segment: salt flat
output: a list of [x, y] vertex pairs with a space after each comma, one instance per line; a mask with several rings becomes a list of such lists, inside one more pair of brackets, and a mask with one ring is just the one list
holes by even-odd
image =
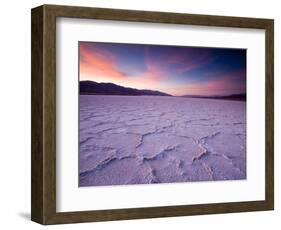
[[184, 182], [246, 179], [246, 102], [238, 101], [192, 98], [157, 96], [112, 96], [90, 95], [80, 95], [80, 142], [79, 165], [79, 186], [86, 186], [138, 184]]

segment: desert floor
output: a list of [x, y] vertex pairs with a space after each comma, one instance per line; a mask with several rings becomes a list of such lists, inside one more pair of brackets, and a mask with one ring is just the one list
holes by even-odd
[[229, 180], [246, 179], [246, 103], [242, 101], [237, 101], [191, 98], [156, 96], [104, 96], [82, 95], [80, 99], [80, 142], [79, 165], [79, 186], [117, 185], [204, 181]]

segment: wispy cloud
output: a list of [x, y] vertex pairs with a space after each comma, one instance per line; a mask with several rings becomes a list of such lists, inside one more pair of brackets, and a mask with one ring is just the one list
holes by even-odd
[[194, 48], [188, 48], [190, 49], [186, 49], [181, 53], [176, 53], [175, 56], [170, 58], [171, 63], [175, 64], [177, 65], [176, 72], [180, 74], [183, 73], [189, 72], [189, 71], [204, 67], [204, 66], [209, 64], [213, 62], [215, 58], [209, 50], [204, 50], [204, 52], [201, 51], [203, 50], [199, 50]]
[[241, 51], [226, 49], [221, 49], [168, 46], [142, 45], [102, 43], [81, 42], [80, 45], [80, 80], [91, 80], [99, 82], [110, 82], [124, 86], [133, 88], [158, 90], [175, 95], [186, 95], [190, 94], [203, 95], [215, 95], [228, 94], [246, 91], [246, 73], [245, 52]]
[[99, 48], [92, 45], [92, 46], [87, 45], [87, 43], [81, 43], [80, 46], [80, 72], [82, 76], [80, 77], [86, 76], [91, 77], [92, 75], [93, 80], [97, 77], [105, 77], [112, 80], [116, 79], [120, 80], [128, 77], [126, 73], [122, 72], [122, 70], [118, 67], [116, 57], [111, 53], [105, 50], [103, 50]]

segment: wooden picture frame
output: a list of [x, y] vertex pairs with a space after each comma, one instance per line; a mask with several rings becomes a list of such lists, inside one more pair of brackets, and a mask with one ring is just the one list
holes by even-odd
[[[44, 5], [32, 9], [32, 121], [32, 156], [31, 161], [32, 165], [31, 210], [31, 220], [43, 224], [58, 224], [82, 222], [102, 221], [149, 218], [224, 213], [267, 210], [274, 210], [274, 204], [274, 84], [274, 20], [266, 19], [231, 17], [187, 14], [137, 11], [83, 7], [48, 5]], [[256, 201], [187, 205], [140, 208], [69, 212], [56, 212], [56, 205], [56, 21], [56, 17], [66, 17], [92, 19], [115, 20], [137, 22], [162, 23], [225, 27], [265, 29], [266, 49], [265, 53], [266, 99], [266, 122], [265, 179], [265, 201]]]

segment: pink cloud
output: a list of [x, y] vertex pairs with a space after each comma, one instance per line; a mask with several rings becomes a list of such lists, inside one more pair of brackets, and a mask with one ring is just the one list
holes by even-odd
[[167, 72], [166, 72], [164, 67], [162, 63], [157, 60], [152, 58], [150, 54], [150, 52], [148, 48], [147, 47], [144, 51], [144, 60], [146, 67], [146, 71], [139, 77], [142, 78], [145, 80], [156, 81], [159, 83], [159, 81], [163, 80], [168, 78]]
[[91, 46], [91, 48], [88, 47], [87, 44], [80, 44], [80, 74], [82, 75], [86, 75], [95, 77], [100, 75], [108, 77], [110, 79], [123, 79], [127, 77], [127, 75], [120, 70], [117, 64], [117, 62], [115, 56], [111, 53], [107, 51], [99, 49], [96, 47]]
[[145, 67], [142, 71], [134, 72], [134, 76], [130, 76], [122, 71], [122, 66], [118, 65], [117, 55], [98, 46], [95, 46], [84, 43], [80, 45], [80, 80], [91, 80], [99, 82], [110, 82], [127, 87], [131, 87], [141, 89], [159, 90], [177, 96], [192, 94], [197, 95], [215, 95], [245, 90], [245, 85], [240, 83], [244, 81], [245, 70], [228, 75], [219, 71], [205, 74], [208, 74], [203, 81], [192, 78], [193, 82], [182, 82], [173, 80], [175, 76], [179, 76], [179, 74], [195, 69], [212, 62], [214, 60], [208, 51], [201, 52], [191, 49], [178, 52], [173, 52], [151, 53], [154, 51], [149, 48], [145, 48], [144, 53], [144, 61]]
[[167, 77], [163, 69], [150, 57], [149, 52], [145, 56], [145, 60], [146, 70], [137, 76], [131, 77], [124, 73], [120, 67], [118, 66], [116, 57], [112, 53], [100, 48], [92, 46], [88, 46], [87, 44], [80, 44], [80, 80], [91, 80], [101, 82], [110, 82], [121, 85], [126, 87], [130, 87], [142, 89], [146, 89], [161, 90], [161, 85], [162, 79]]
[[210, 63], [215, 59], [211, 55], [210, 51], [204, 50], [200, 50], [191, 48], [189, 49], [180, 50], [176, 52], [171, 52], [162, 57], [161, 60], [165, 65], [166, 66], [174, 66], [175, 68], [176, 73], [183, 73], [201, 67]]

